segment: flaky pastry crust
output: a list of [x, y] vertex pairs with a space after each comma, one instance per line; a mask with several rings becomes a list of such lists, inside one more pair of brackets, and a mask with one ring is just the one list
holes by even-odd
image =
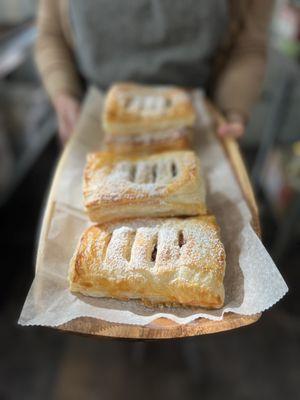
[[225, 251], [219, 236], [219, 229], [214, 216], [202, 216], [202, 217], [159, 219], [145, 219], [129, 220], [89, 227], [83, 234], [70, 264], [69, 277], [71, 291], [97, 297], [110, 297], [122, 300], [140, 299], [147, 304], [173, 304], [188, 306], [196, 306], [213, 309], [222, 307], [224, 300], [224, 290], [223, 281], [225, 270]]
[[157, 132], [145, 132], [140, 135], [131, 135], [121, 136], [106, 134], [105, 141], [106, 149], [120, 154], [126, 154], [130, 153], [137, 154], [148, 154], [171, 150], [186, 150], [191, 148], [191, 146], [193, 135], [193, 129], [185, 127], [184, 128], [174, 129]]
[[123, 156], [110, 152], [89, 153], [84, 173], [83, 195], [86, 211], [93, 222], [101, 223], [122, 218], [151, 217], [183, 216], [202, 215], [207, 212], [205, 201], [205, 189], [200, 167], [200, 161], [193, 151], [172, 151], [151, 155], [140, 156], [130, 155]]
[[103, 113], [103, 124], [105, 131], [111, 135], [139, 135], [145, 132], [153, 132], [168, 129], [176, 129], [185, 126], [192, 126], [196, 118], [196, 114], [189, 95], [185, 90], [174, 86], [153, 86], [130, 83], [120, 83], [112, 86], [107, 95]]

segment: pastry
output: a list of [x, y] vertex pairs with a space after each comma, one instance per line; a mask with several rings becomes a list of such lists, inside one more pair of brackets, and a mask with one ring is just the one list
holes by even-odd
[[172, 129], [159, 132], [145, 132], [140, 135], [119, 135], [121, 136], [106, 134], [105, 139], [106, 148], [110, 151], [123, 154], [128, 153], [151, 153], [172, 150], [189, 149], [192, 141], [192, 132], [191, 128], [184, 127], [177, 129]]
[[104, 129], [111, 135], [140, 135], [144, 132], [160, 132], [161, 130], [176, 129], [186, 126], [193, 126], [196, 116], [190, 97], [187, 92], [182, 89], [172, 86], [151, 86], [128, 83], [121, 83], [113, 86], [108, 93], [105, 102], [103, 120]]
[[84, 173], [83, 191], [85, 208], [90, 218], [93, 222], [101, 223], [121, 218], [183, 216], [197, 215], [206, 213], [204, 182], [202, 177], [199, 160], [193, 151], [172, 151], [143, 156], [128, 155], [124, 156], [109, 152], [89, 153]]
[[214, 217], [209, 215], [200, 217], [156, 219], [147, 219], [127, 220], [115, 223], [92, 226], [83, 233], [70, 265], [69, 278], [71, 291], [95, 297], [110, 297], [122, 300], [140, 299], [146, 304], [158, 304], [196, 306], [213, 309], [222, 307], [224, 302], [224, 290], [223, 281], [225, 270], [225, 252], [219, 236], [219, 229]]

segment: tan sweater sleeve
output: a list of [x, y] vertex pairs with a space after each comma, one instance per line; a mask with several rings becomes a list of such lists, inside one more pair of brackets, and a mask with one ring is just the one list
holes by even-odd
[[[251, 109], [258, 97], [260, 93], [263, 81], [266, 64], [269, 21], [273, 10], [273, 0], [233, 0], [230, 5], [235, 8], [237, 13], [240, 18], [238, 30], [232, 32], [233, 38], [233, 44], [227, 56], [227, 61], [219, 76], [215, 90], [214, 97], [216, 102], [220, 109], [226, 113], [230, 111], [236, 111], [248, 118]], [[238, 24], [237, 20], [233, 20], [232, 24]]]
[[67, 16], [62, 16], [62, 0], [40, 0], [38, 15], [38, 35], [35, 50], [35, 56], [37, 65], [45, 87], [52, 101], [60, 93], [66, 93], [78, 97], [81, 95], [81, 85], [79, 76], [71, 47], [63, 30], [62, 18], [67, 18]]

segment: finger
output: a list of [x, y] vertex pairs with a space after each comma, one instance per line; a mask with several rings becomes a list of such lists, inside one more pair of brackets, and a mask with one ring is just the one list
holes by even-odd
[[69, 113], [69, 117], [71, 121], [72, 119], [73, 123], [76, 123], [79, 116], [79, 106], [75, 105], [71, 107], [70, 106]]
[[233, 123], [235, 124], [231, 124], [231, 129], [230, 129], [232, 137], [238, 138], [242, 136], [244, 132], [244, 126], [242, 124], [238, 123]]
[[58, 122], [59, 128], [59, 135], [62, 142], [64, 144], [66, 143], [69, 137], [69, 129], [67, 119], [64, 117], [66, 116], [61, 115], [59, 118]]
[[222, 137], [228, 136], [238, 138], [243, 135], [244, 131], [244, 127], [242, 124], [238, 123], [227, 123], [229, 124], [224, 124], [220, 126], [218, 130], [218, 134]]
[[69, 108], [66, 116], [68, 127], [70, 134], [72, 133], [77, 123], [79, 116], [80, 110], [78, 106], [74, 105], [74, 106]]
[[222, 125], [218, 128], [217, 133], [221, 136], [225, 136], [227, 134], [228, 130], [227, 124], [224, 124]]

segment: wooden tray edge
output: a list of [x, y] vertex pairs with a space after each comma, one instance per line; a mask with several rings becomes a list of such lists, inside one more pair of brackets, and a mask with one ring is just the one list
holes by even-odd
[[[252, 187], [248, 173], [239, 148], [239, 144], [237, 142], [234, 138], [227, 137], [225, 138], [219, 138], [220, 142], [221, 142], [224, 149], [227, 154], [234, 173], [237, 179], [243, 194], [251, 212], [252, 216], [252, 224], [253, 228], [259, 237], [261, 236], [261, 230], [259, 218], [259, 212], [255, 196]], [[206, 99], [205, 102], [207, 108], [214, 117], [215, 122], [217, 126], [221, 124], [226, 122], [225, 117], [214, 107], [210, 101]]]
[[147, 340], [175, 339], [215, 333], [231, 330], [252, 324], [259, 320], [261, 313], [248, 316], [231, 313], [227, 313], [221, 321], [214, 321], [202, 318], [184, 325], [177, 324], [167, 319], [161, 318], [145, 326], [112, 323], [87, 317], [83, 317], [72, 320], [65, 324], [59, 326], [58, 329], [64, 332], [75, 333], [87, 336], [94, 336], [100, 338], [138, 339]]

